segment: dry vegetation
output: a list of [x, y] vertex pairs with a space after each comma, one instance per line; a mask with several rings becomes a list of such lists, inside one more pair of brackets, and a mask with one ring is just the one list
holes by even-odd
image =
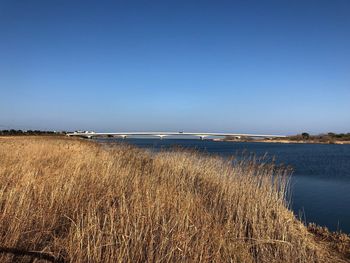
[[[253, 160], [237, 161], [232, 165], [230, 161], [189, 152], [172, 151], [155, 154], [127, 146], [105, 147], [86, 141], [64, 138], [7, 137], [0, 140], [0, 262], [24, 262], [48, 260], [66, 262], [340, 262], [345, 259], [342, 255], [323, 242], [318, 242], [315, 237], [286, 207], [285, 199], [286, 171], [268, 164], [259, 164]], [[30, 251], [33, 256], [22, 256]]]

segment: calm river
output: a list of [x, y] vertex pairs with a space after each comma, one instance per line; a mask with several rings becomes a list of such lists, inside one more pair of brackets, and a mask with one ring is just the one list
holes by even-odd
[[350, 145], [301, 144], [258, 143], [220, 142], [208, 140], [170, 139], [158, 140], [160, 139], [128, 139], [124, 140], [116, 139], [98, 139], [98, 141], [111, 142], [126, 142], [144, 148], [149, 148], [155, 150], [170, 148], [176, 145], [186, 148], [192, 148], [209, 153], [219, 154], [223, 156], [231, 156], [244, 151], [258, 155], [262, 155], [266, 153], [271, 157], [275, 157], [277, 162], [292, 166], [294, 170], [291, 182], [292, 194], [292, 202], [291, 207], [297, 216], [302, 215], [301, 220], [308, 222], [315, 222], [320, 225], [326, 226], [331, 230], [340, 230], [350, 234]]

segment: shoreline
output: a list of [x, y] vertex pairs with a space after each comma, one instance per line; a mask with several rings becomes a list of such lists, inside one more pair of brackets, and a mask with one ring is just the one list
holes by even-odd
[[213, 141], [233, 142], [244, 142], [271, 143], [291, 144], [330, 144], [345, 145], [349, 145], [350, 143], [350, 141], [339, 141], [329, 142], [311, 141], [300, 141], [282, 140], [265, 140], [267, 139], [259, 140], [239, 140], [221, 139], [213, 139]]

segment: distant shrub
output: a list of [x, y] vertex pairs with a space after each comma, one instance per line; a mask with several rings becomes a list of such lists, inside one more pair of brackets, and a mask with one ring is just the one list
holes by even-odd
[[309, 133], [304, 132], [303, 134], [302, 132], [302, 137], [304, 140], [308, 140], [310, 137]]

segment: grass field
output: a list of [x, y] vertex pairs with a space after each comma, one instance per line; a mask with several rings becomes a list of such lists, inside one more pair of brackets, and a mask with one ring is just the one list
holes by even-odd
[[0, 262], [42, 262], [46, 260], [60, 262], [291, 262], [347, 262], [349, 236], [329, 234], [329, 239], [322, 239], [324, 232], [314, 225], [311, 232], [288, 210], [285, 198], [289, 171], [269, 164], [262, 164], [251, 158], [234, 162], [193, 152], [177, 150], [155, 154], [129, 146], [121, 145], [109, 147], [82, 140], [56, 137], [0, 137]]

